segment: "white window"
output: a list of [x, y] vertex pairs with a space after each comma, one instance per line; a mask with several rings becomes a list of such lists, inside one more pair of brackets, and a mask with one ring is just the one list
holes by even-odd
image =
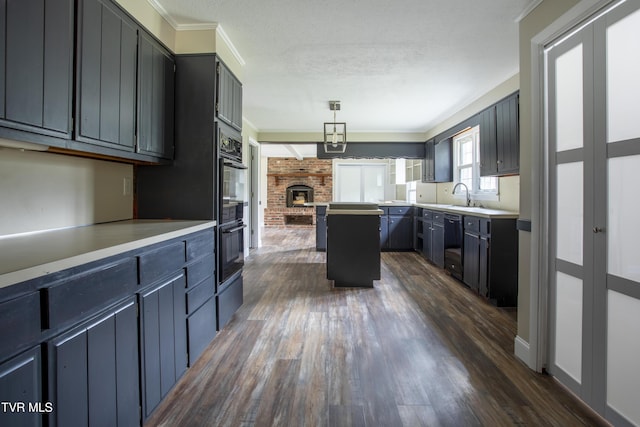
[[336, 163], [335, 167], [334, 194], [334, 200], [341, 202], [378, 202], [385, 199], [385, 186], [387, 174], [386, 164], [347, 164]]
[[[479, 126], [477, 126], [457, 135], [453, 138], [454, 160], [455, 167], [454, 172], [454, 183], [462, 182], [466, 185], [474, 199], [497, 200], [498, 192], [498, 177], [480, 177], [480, 151], [479, 146], [480, 142], [479, 131]], [[455, 193], [459, 195], [464, 195], [464, 189], [460, 186]]]

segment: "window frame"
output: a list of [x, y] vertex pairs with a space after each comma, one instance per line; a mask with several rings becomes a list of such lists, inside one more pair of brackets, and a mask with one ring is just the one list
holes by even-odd
[[[460, 179], [462, 170], [471, 168], [471, 186], [469, 186], [469, 196], [475, 200], [499, 200], [499, 181], [498, 177], [482, 177], [480, 173], [480, 126], [478, 125], [460, 132], [452, 137], [453, 157], [453, 181], [454, 186], [463, 180]], [[470, 137], [472, 138], [472, 158], [471, 163], [461, 163], [461, 141]], [[489, 178], [495, 181], [495, 189], [482, 189], [481, 185], [483, 178]], [[462, 199], [466, 197], [464, 189], [460, 188], [451, 196]]]

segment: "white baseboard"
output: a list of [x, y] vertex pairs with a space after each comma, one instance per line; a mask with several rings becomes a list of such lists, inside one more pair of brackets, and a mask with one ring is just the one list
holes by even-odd
[[527, 342], [519, 336], [516, 336], [514, 342], [514, 352], [516, 356], [528, 366], [530, 365], [530, 350], [529, 343]]

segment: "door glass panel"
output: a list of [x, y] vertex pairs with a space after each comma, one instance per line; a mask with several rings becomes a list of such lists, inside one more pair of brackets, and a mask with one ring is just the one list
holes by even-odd
[[583, 60], [582, 43], [557, 58], [556, 63], [556, 99], [556, 151], [562, 151], [583, 147]]
[[561, 164], [557, 166], [557, 208], [556, 217], [557, 233], [556, 238], [557, 258], [580, 265], [583, 265], [583, 162], [576, 162], [574, 163]]
[[638, 356], [640, 352], [640, 334], [638, 334], [638, 325], [640, 325], [640, 300], [614, 291], [608, 291], [607, 350], [607, 403], [618, 412], [636, 425], [640, 425], [640, 406], [637, 401], [640, 395], [640, 360]]
[[386, 170], [385, 166], [368, 165], [363, 167], [362, 171], [363, 175], [363, 201], [377, 203], [385, 199], [384, 194], [385, 174]]
[[640, 22], [640, 9], [607, 28], [606, 42], [607, 60], [607, 118], [608, 142], [612, 142], [640, 137], [640, 121], [638, 117], [636, 105], [640, 95], [640, 79], [638, 79], [638, 71], [640, 67]]
[[638, 222], [640, 207], [640, 200], [637, 195], [638, 172], [640, 168], [640, 154], [626, 157], [612, 158], [608, 160], [608, 223], [607, 227], [608, 249], [608, 273], [640, 283], [640, 258], [638, 248], [638, 242], [640, 242], [640, 226]]
[[556, 278], [556, 295], [555, 364], [580, 383], [581, 379], [582, 345], [582, 307], [583, 285], [582, 280], [557, 271]]
[[337, 194], [336, 201], [345, 202], [360, 202], [361, 180], [361, 176], [360, 167], [356, 165], [338, 165], [336, 184]]

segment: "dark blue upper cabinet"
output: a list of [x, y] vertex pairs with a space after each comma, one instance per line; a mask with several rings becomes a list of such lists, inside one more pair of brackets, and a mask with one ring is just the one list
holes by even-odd
[[76, 137], [80, 141], [129, 151], [133, 151], [135, 146], [136, 114], [137, 30], [135, 23], [110, 2], [98, 0], [79, 0], [77, 63], [77, 98]]
[[477, 115], [480, 128], [480, 144], [481, 176], [499, 176], [519, 173], [519, 94], [516, 92], [492, 106]]
[[500, 102], [496, 106], [496, 141], [497, 163], [497, 170], [498, 174], [510, 174], [519, 172], [519, 94], [516, 93]]
[[46, 135], [70, 139], [71, 133], [72, 78], [74, 19], [74, 0], [0, 0], [0, 125], [10, 128], [35, 132]]
[[225, 65], [225, 64], [219, 61], [217, 65], [217, 78], [218, 84], [217, 97], [217, 115], [218, 119], [230, 125], [238, 130], [242, 130], [242, 86], [240, 82]]
[[174, 97], [175, 75], [175, 62], [172, 55], [150, 36], [140, 31], [138, 49], [138, 142], [137, 152], [169, 159], [173, 158], [174, 144]]
[[451, 138], [441, 137], [440, 136], [426, 142], [426, 147], [425, 166], [423, 169], [423, 182], [433, 183], [442, 182], [452, 182], [453, 163]]

